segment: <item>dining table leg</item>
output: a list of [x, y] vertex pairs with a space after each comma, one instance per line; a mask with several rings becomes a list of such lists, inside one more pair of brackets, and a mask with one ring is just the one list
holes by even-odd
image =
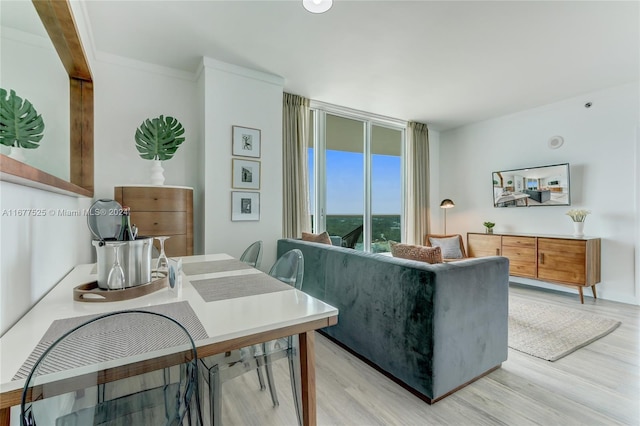
[[316, 411], [316, 389], [315, 366], [315, 335], [314, 330], [299, 334], [299, 342], [301, 373], [301, 393], [303, 417], [303, 426], [314, 426], [317, 424]]

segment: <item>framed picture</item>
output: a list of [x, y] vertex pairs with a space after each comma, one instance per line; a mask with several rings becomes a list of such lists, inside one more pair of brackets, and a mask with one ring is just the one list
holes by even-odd
[[261, 132], [259, 129], [255, 129], [237, 126], [232, 126], [232, 155], [237, 156], [260, 158], [261, 140]]
[[260, 189], [260, 162], [256, 161], [236, 159], [232, 159], [232, 187], [236, 189]]
[[246, 192], [232, 191], [232, 208], [231, 221], [259, 221], [260, 217], [260, 192]]

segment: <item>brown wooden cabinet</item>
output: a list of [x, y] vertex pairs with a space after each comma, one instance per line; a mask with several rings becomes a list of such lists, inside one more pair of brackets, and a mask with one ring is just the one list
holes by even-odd
[[[128, 206], [131, 210], [131, 223], [137, 225], [139, 236], [171, 236], [165, 243], [165, 249], [167, 256], [172, 257], [193, 255], [193, 189], [184, 187], [160, 186], [120, 186], [114, 188], [114, 198], [123, 206]], [[158, 248], [158, 241], [153, 242]]]
[[501, 255], [501, 235], [485, 234], [475, 234], [469, 233], [467, 236], [467, 246], [469, 254], [469, 257], [476, 257], [497, 256]]
[[578, 287], [581, 303], [584, 303], [583, 294], [583, 287], [591, 287], [594, 297], [596, 297], [595, 285], [600, 282], [600, 259], [601, 243], [599, 238], [580, 238], [565, 236], [546, 236], [507, 234], [491, 234], [467, 233], [467, 246], [471, 257], [479, 257], [493, 255], [501, 255], [510, 259], [510, 275], [541, 280], [558, 284]]

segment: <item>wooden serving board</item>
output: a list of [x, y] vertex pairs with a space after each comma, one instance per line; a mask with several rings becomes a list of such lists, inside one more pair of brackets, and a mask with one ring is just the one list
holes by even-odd
[[139, 285], [134, 287], [130, 287], [120, 290], [106, 290], [99, 288], [96, 281], [80, 285], [74, 288], [73, 293], [73, 300], [83, 302], [113, 302], [131, 299], [143, 296], [155, 292], [168, 286], [168, 277], [165, 276], [154, 280], [148, 283]]

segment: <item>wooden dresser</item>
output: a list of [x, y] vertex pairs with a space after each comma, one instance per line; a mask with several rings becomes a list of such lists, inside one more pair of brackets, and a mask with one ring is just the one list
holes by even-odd
[[[136, 225], [139, 229], [138, 234], [142, 236], [170, 236], [165, 243], [166, 256], [173, 257], [193, 255], [193, 188], [172, 186], [120, 186], [114, 188], [114, 197], [121, 205], [131, 207], [131, 223]], [[154, 240], [154, 245], [159, 248], [158, 240]]]
[[583, 292], [583, 287], [591, 287], [595, 299], [596, 291], [595, 285], [601, 281], [601, 238], [562, 236], [549, 236], [517, 234], [495, 234], [467, 233], [467, 245], [470, 258], [496, 255], [508, 257], [510, 261], [510, 275], [540, 280], [557, 284], [576, 287], [579, 292], [581, 303], [584, 303]]

